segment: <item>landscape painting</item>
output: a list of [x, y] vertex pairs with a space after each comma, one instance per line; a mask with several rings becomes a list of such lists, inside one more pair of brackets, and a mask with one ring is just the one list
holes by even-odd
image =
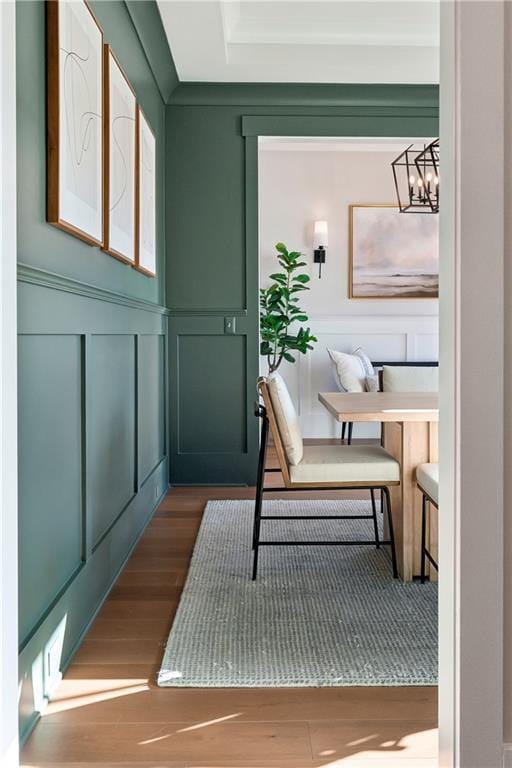
[[395, 205], [350, 205], [349, 210], [349, 297], [356, 299], [438, 298], [439, 284], [439, 218], [437, 214], [401, 213]]

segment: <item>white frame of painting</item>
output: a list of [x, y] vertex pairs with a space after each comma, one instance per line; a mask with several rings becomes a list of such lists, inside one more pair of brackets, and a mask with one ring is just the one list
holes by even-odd
[[[356, 243], [356, 237], [354, 216], [354, 212], [358, 209], [394, 209], [400, 217], [409, 217], [404, 219], [405, 222], [411, 221], [411, 217], [417, 217], [421, 216], [423, 221], [425, 216], [436, 216], [436, 214], [409, 213], [400, 213], [397, 204], [381, 204], [361, 203], [349, 205], [349, 274], [348, 278], [349, 288], [349, 298], [359, 300], [372, 300], [376, 299], [381, 300], [385, 299], [390, 300], [426, 300], [437, 300], [439, 296], [439, 286], [435, 295], [416, 294], [410, 293], [406, 295], [392, 294], [356, 295], [354, 288], [354, 267]], [[429, 220], [435, 222], [439, 221], [438, 217]], [[439, 267], [437, 274], [439, 277]], [[410, 257], [413, 261], [414, 256]]]
[[[104, 214], [104, 241], [103, 250], [121, 261], [134, 265], [136, 260], [137, 177], [136, 150], [137, 134], [137, 106], [136, 95], [118, 59], [110, 46], [104, 44], [104, 171], [103, 182]], [[128, 203], [123, 212], [127, 227], [119, 225], [112, 211], [121, 201], [126, 193]], [[120, 120], [127, 121], [133, 120], [132, 130], [114, 133], [113, 123]], [[122, 161], [119, 167], [115, 161], [120, 152]], [[115, 205], [112, 205], [112, 194], [116, 195]], [[116, 96], [119, 96], [123, 103], [118, 105]], [[124, 186], [124, 190], [119, 196], [119, 189]]]
[[[136, 269], [148, 276], [156, 277], [156, 146], [156, 138], [140, 106], [138, 106], [137, 115], [137, 166], [138, 170], [137, 197], [138, 204], [137, 217], [137, 232]], [[145, 143], [144, 138], [148, 140], [153, 172], [152, 177], [144, 173], [145, 155], [144, 151]], [[145, 221], [146, 217], [150, 217], [150, 225], [153, 233], [152, 248], [143, 247], [146, 231]], [[146, 181], [150, 188], [150, 194], [145, 194], [148, 188]]]
[[[54, 0], [46, 3], [47, 25], [47, 72], [48, 76], [47, 99], [48, 128], [47, 133], [47, 221], [93, 245], [100, 247], [103, 243], [103, 31], [86, 0], [70, 3]], [[70, 89], [74, 92], [75, 81], [70, 75], [70, 61], [88, 87], [80, 94], [86, 94], [88, 102], [79, 101], [79, 120], [74, 122], [74, 130], [70, 130], [69, 112], [66, 108], [66, 95]], [[83, 51], [71, 51], [64, 47], [70, 18], [69, 14], [73, 14], [79, 25], [90, 34], [87, 43], [87, 58]], [[96, 48], [96, 72], [93, 60], [88, 58]], [[88, 115], [85, 124], [82, 118]]]

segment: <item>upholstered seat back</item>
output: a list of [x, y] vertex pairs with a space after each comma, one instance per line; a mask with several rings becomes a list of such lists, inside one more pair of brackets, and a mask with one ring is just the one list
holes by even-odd
[[277, 426], [287, 460], [290, 465], [296, 465], [300, 463], [303, 455], [303, 442], [299, 419], [292, 400], [286, 385], [283, 379], [278, 373], [275, 373], [266, 381]]
[[382, 389], [386, 392], [438, 392], [438, 368], [429, 366], [384, 366], [382, 372]]

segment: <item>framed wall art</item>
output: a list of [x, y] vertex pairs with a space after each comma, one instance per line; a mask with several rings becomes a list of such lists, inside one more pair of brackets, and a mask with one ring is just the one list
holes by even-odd
[[47, 24], [47, 221], [94, 245], [102, 245], [103, 239], [103, 33], [85, 0], [70, 2], [52, 0], [46, 3]]
[[137, 128], [138, 140], [137, 144], [138, 148], [138, 213], [137, 254], [136, 267], [142, 272], [150, 276], [156, 276], [156, 144], [155, 137], [143, 112], [139, 106], [138, 111], [138, 124]]
[[105, 148], [104, 169], [104, 250], [113, 256], [128, 263], [136, 264], [136, 124], [137, 106], [135, 94], [118, 61], [109, 45], [104, 45], [104, 144]]
[[396, 205], [349, 205], [349, 299], [388, 299], [439, 298], [439, 216], [435, 214], [413, 213], [401, 213]]

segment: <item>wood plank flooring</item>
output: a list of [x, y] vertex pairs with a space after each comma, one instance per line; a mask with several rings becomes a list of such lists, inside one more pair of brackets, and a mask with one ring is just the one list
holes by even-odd
[[205, 502], [215, 498], [253, 498], [253, 489], [233, 488], [171, 489], [129, 560], [43, 716], [22, 752], [22, 768], [223, 768], [330, 768], [352, 766], [363, 768], [433, 768], [437, 765], [437, 693], [435, 688], [242, 689], [158, 689], [154, 682], [184, 581]]

